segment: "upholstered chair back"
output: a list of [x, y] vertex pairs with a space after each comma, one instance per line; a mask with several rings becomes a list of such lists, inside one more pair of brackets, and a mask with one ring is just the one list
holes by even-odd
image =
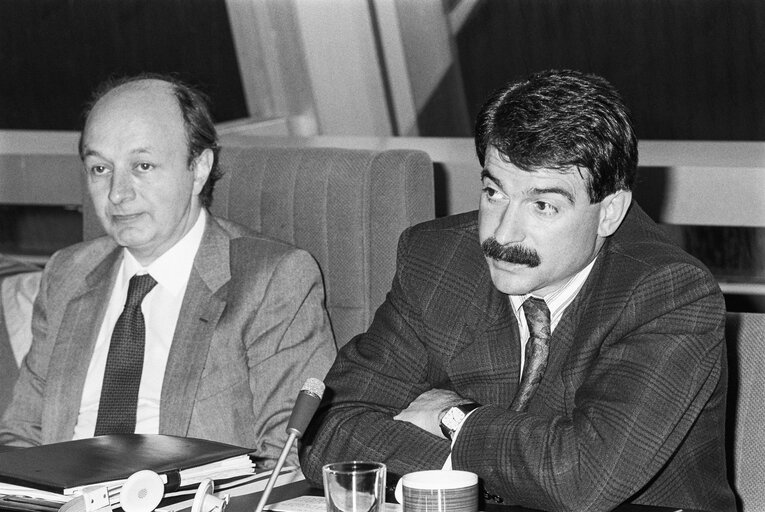
[[[291, 243], [310, 252], [318, 262], [323, 274], [327, 298], [326, 304], [338, 346], [342, 346], [355, 335], [366, 330], [376, 309], [383, 301], [394, 275], [397, 241], [400, 234], [407, 226], [434, 218], [433, 165], [427, 154], [421, 151], [405, 150], [380, 151], [321, 148], [258, 147], [227, 145], [221, 151], [221, 163], [226, 175], [216, 184], [211, 212], [242, 224], [269, 236]], [[86, 239], [102, 233], [88, 199], [84, 203], [84, 230]]]
[[727, 448], [729, 461], [729, 478], [739, 498], [739, 509], [745, 512], [765, 512], [765, 313], [727, 313], [726, 333], [729, 361], [729, 375]]

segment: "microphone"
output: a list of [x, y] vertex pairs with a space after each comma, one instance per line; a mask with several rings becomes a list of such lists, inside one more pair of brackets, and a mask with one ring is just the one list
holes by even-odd
[[325, 386], [323, 382], [315, 378], [308, 378], [305, 382], [299, 393], [292, 411], [286, 430], [288, 434], [295, 434], [295, 437], [299, 439], [303, 435], [318, 407], [322, 398], [324, 392]]
[[286, 430], [289, 436], [264, 490], [255, 512], [262, 512], [265, 506], [269, 496], [294, 441], [302, 436], [307, 428], [321, 401], [325, 387], [323, 382], [315, 378], [308, 378], [305, 382], [299, 393], [292, 411]]

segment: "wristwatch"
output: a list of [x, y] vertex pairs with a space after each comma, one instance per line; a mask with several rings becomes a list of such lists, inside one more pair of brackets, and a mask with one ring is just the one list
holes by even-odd
[[464, 421], [467, 414], [480, 406], [480, 404], [474, 403], [467, 403], [455, 406], [448, 409], [440, 422], [440, 428], [442, 432], [447, 439], [452, 440], [454, 434]]

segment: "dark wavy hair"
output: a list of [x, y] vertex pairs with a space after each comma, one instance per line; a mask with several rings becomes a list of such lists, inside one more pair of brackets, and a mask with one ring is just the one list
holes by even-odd
[[551, 70], [534, 74], [523, 80], [507, 84], [495, 92], [482, 107], [477, 117], [475, 129], [475, 145], [480, 164], [484, 166], [488, 146], [494, 146], [506, 161], [524, 170], [578, 168], [586, 181], [591, 202], [596, 203], [618, 190], [631, 190], [635, 180], [638, 159], [637, 142], [630, 115], [619, 93], [603, 77], [570, 70]]
[[207, 149], [211, 149], [213, 153], [213, 164], [208, 178], [199, 195], [202, 206], [206, 208], [212, 204], [215, 183], [222, 177], [223, 173], [219, 165], [219, 157], [220, 147], [217, 133], [210, 110], [210, 102], [208, 96], [194, 87], [171, 75], [152, 73], [144, 73], [137, 75], [107, 79], [95, 89], [83, 112], [83, 129], [80, 136], [79, 145], [80, 158], [83, 156], [82, 135], [87, 120], [95, 104], [108, 93], [114, 89], [123, 85], [143, 80], [158, 80], [167, 82], [170, 86], [181, 110], [188, 146], [188, 166]]

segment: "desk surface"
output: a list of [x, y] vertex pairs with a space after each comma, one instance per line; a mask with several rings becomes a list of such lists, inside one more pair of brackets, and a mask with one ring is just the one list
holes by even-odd
[[[275, 503], [302, 496], [323, 496], [322, 490], [311, 486], [305, 481], [300, 481], [274, 488], [267, 503]], [[262, 492], [232, 497], [225, 512], [254, 512], [261, 496]], [[614, 510], [614, 512], [678, 512], [678, 509], [671, 508], [634, 505], [623, 505]], [[541, 512], [543, 511], [516, 506], [490, 505], [486, 507], [485, 512]], [[0, 503], [0, 512], [17, 512], [16, 510], [4, 508]], [[682, 512], [701, 512], [688, 509], [682, 509]], [[33, 507], [29, 510], [40, 510]]]
[[[301, 481], [274, 488], [267, 503], [275, 503], [300, 496], [309, 495], [321, 496], [323, 493], [321, 489], [311, 487], [307, 481]], [[225, 512], [253, 512], [259, 501], [261, 493], [234, 497], [233, 496]], [[617, 508], [613, 512], [677, 512], [679, 509], [627, 504]], [[486, 512], [540, 512], [542, 511], [516, 506], [490, 505], [486, 507]], [[682, 512], [701, 512], [688, 509], [682, 509]]]

